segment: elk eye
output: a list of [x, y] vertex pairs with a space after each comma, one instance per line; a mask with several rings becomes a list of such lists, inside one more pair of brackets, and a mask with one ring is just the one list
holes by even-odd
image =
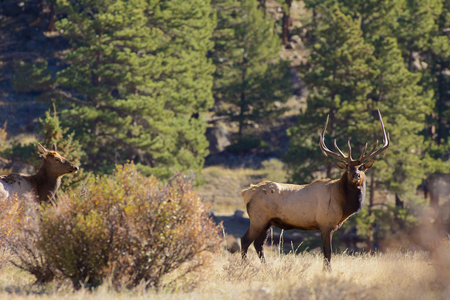
[[365, 170], [364, 169], [364, 166], [362, 164], [358, 169], [361, 171]]

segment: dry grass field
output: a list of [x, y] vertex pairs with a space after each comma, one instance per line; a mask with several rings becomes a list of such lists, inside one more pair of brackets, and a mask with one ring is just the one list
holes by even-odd
[[[138, 288], [128, 291], [115, 292], [107, 281], [96, 290], [81, 289], [77, 291], [73, 290], [71, 282], [65, 281], [55, 281], [45, 286], [33, 285], [34, 277], [4, 262], [5, 254], [0, 249], [0, 299], [44, 299], [84, 299], [88, 300], [125, 299], [259, 299], [387, 299], [450, 299], [450, 245], [448, 239], [440, 242], [431, 253], [396, 250], [387, 253], [365, 254], [334, 253], [332, 260], [332, 272], [323, 272], [323, 260], [321, 252], [305, 252], [298, 254], [281, 254], [278, 246], [266, 247], [266, 263], [260, 263], [252, 246], [249, 250], [249, 257], [244, 262], [237, 253], [232, 254], [223, 249], [220, 253], [205, 253], [209, 264], [186, 276], [182, 276], [176, 271], [166, 276], [163, 282], [172, 282], [169, 288], [157, 291]], [[266, 163], [263, 170], [234, 169], [232, 170], [219, 167], [207, 167], [203, 173], [204, 184], [197, 189], [204, 201], [213, 203], [214, 213], [222, 214], [231, 213], [236, 209], [245, 209], [239, 194], [242, 188], [265, 179], [284, 181], [285, 174], [281, 162], [273, 160]]]
[[276, 249], [267, 250], [267, 261], [264, 265], [257, 258], [254, 252], [250, 254], [248, 260], [242, 261], [238, 255], [225, 252], [210, 255], [210, 265], [187, 277], [178, 279], [172, 290], [146, 291], [138, 288], [132, 291], [117, 293], [108, 288], [107, 282], [97, 290], [92, 292], [87, 290], [73, 291], [69, 283], [55, 283], [44, 288], [32, 285], [32, 278], [10, 266], [2, 266], [0, 278], [0, 299], [153, 299], [322, 299], [450, 299], [450, 249], [447, 245], [438, 261], [435, 256], [417, 252], [398, 252], [369, 255], [359, 255], [337, 254], [332, 258], [332, 272], [322, 272], [322, 254], [303, 253], [298, 255], [289, 254], [281, 256]]

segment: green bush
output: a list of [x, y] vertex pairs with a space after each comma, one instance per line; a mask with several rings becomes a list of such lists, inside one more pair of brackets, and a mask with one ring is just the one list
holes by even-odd
[[114, 176], [105, 176], [92, 179], [86, 184], [59, 198], [57, 207], [51, 207], [43, 212], [41, 224], [42, 238], [38, 244], [51, 264], [65, 277], [70, 279], [77, 290], [80, 286], [95, 287], [101, 284], [105, 279], [109, 279], [116, 289], [132, 288], [140, 284], [150, 287], [159, 288], [164, 275], [176, 269], [183, 263], [190, 263], [190, 268], [183, 268], [188, 272], [203, 264], [200, 255], [205, 251], [217, 251], [220, 247], [219, 229], [207, 215], [200, 199], [191, 189], [191, 183], [180, 175], [174, 176], [167, 184], [163, 184], [153, 177], [145, 177], [138, 172], [134, 164], [117, 167]]

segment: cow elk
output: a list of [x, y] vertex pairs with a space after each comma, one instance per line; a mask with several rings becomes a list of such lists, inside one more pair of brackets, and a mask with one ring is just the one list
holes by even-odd
[[44, 203], [52, 200], [54, 197], [61, 183], [61, 177], [66, 174], [71, 173], [76, 173], [79, 169], [79, 167], [70, 162], [60, 155], [56, 150], [56, 145], [53, 145], [53, 150], [48, 150], [38, 143], [38, 150], [43, 159], [42, 164], [38, 172], [34, 175], [12, 174], [4, 176], [0, 176], [0, 201], [6, 200], [8, 197], [15, 196], [19, 198], [28, 197], [32, 197], [36, 202]]
[[263, 246], [267, 238], [267, 233], [270, 227], [274, 226], [284, 229], [296, 229], [320, 231], [324, 256], [324, 269], [330, 269], [330, 262], [332, 250], [331, 242], [333, 233], [352, 215], [358, 212], [362, 207], [365, 196], [365, 171], [373, 165], [375, 157], [386, 152], [390, 142], [389, 135], [386, 133], [380, 112], [378, 111], [384, 138], [382, 147], [377, 150], [378, 140], [372, 150], [366, 155], [367, 143], [358, 160], [352, 159], [350, 141], [348, 141], [349, 152], [347, 157], [338, 147], [335, 139], [334, 144], [337, 152], [329, 150], [325, 144], [324, 137], [328, 122], [328, 116], [321, 135], [319, 146], [323, 153], [336, 159], [338, 167], [345, 171], [339, 179], [318, 179], [309, 184], [303, 185], [286, 184], [269, 181], [264, 181], [256, 185], [252, 185], [241, 192], [250, 220], [250, 227], [241, 240], [241, 256], [245, 258], [250, 244], [254, 241], [254, 246], [259, 257], [264, 261]]

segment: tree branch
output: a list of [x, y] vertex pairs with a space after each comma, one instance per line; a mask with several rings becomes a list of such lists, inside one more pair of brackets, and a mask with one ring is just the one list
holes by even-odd
[[54, 86], [50, 86], [50, 90], [52, 90], [55, 94], [59, 95], [72, 102], [86, 106], [90, 107], [94, 107], [99, 110], [104, 109], [116, 112], [120, 117], [124, 117], [128, 115], [129, 113], [130, 112], [125, 112], [118, 108], [111, 105], [96, 105], [96, 104], [92, 102], [84, 101], [74, 96], [70, 93], [56, 88]]
[[93, 106], [93, 104], [82, 100], [78, 98], [77, 98], [68, 92], [57, 89], [55, 87], [51, 86], [50, 85], [50, 89], [55, 93], [58, 95], [63, 96], [64, 98], [73, 102], [87, 106]]

